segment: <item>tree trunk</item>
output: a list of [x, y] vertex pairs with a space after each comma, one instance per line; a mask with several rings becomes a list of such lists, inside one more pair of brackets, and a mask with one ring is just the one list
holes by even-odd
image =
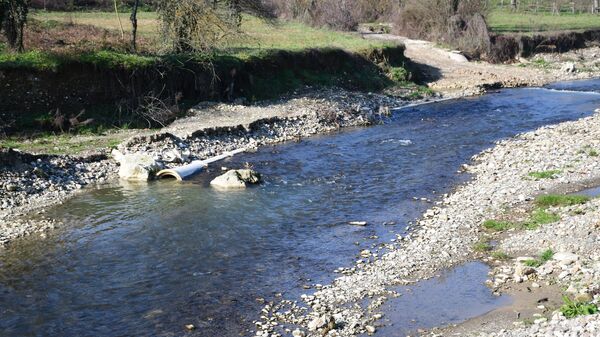
[[137, 17], [137, 13], [139, 5], [140, 0], [135, 0], [133, 5], [131, 14], [130, 18], [132, 25], [131, 45], [131, 49], [134, 54], [137, 50], [137, 43], [136, 45], [137, 33], [138, 24]]
[[517, 0], [511, 0], [511, 9], [514, 11], [518, 10], [517, 9]]
[[24, 27], [27, 19], [29, 0], [13, 0], [11, 1], [0, 4], [0, 21], [2, 24], [0, 28], [3, 28], [4, 34], [10, 48], [18, 52], [24, 51], [23, 36]]
[[594, 6], [593, 11], [596, 13], [600, 13], [600, 0], [594, 0], [594, 4], [593, 4]]

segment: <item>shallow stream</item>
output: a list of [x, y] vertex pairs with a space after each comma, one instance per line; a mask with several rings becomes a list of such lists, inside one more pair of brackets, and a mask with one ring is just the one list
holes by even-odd
[[[162, 181], [141, 185], [122, 185], [90, 191], [50, 211], [50, 215], [64, 220], [68, 225], [45, 238], [33, 237], [20, 240], [0, 254], [0, 336], [248, 336], [260, 312], [262, 299], [273, 300], [280, 294], [293, 300], [306, 291], [304, 285], [331, 283], [336, 267], [351, 266], [361, 250], [391, 239], [431, 205], [412, 197], [435, 199], [469, 177], [456, 172], [462, 164], [497, 140], [546, 125], [588, 116], [600, 105], [600, 80], [555, 84], [550, 89], [519, 89], [503, 90], [480, 97], [442, 102], [398, 111], [384, 125], [346, 130], [342, 132], [266, 148], [220, 163], [229, 167], [239, 167], [248, 161], [267, 181], [261, 186], [241, 191], [222, 192], [211, 189], [207, 183], [221, 171], [218, 167], [189, 182]], [[458, 322], [484, 313], [507, 302], [502, 298], [494, 298], [483, 285], [487, 271], [486, 265], [469, 265], [440, 281], [438, 286], [416, 286], [418, 296], [395, 299], [387, 303], [390, 319], [397, 331], [408, 333], [418, 328]], [[473, 288], [457, 288], [469, 274]], [[348, 225], [348, 221], [367, 221], [370, 225], [362, 227]], [[455, 289], [454, 293], [471, 295], [448, 298], [444, 294]], [[442, 316], [432, 308], [446, 302]], [[198, 329], [187, 332], [185, 324], [194, 324]]]

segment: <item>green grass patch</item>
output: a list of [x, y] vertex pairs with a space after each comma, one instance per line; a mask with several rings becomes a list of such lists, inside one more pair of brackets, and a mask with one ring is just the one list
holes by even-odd
[[64, 134], [55, 134], [47, 133], [28, 138], [9, 137], [11, 138], [0, 139], [0, 147], [12, 148], [31, 153], [39, 153], [59, 155], [77, 155], [90, 150], [96, 150], [104, 148], [114, 148], [126, 139], [132, 135], [129, 133], [109, 132], [102, 135], [94, 135], [91, 130], [88, 135], [84, 130], [80, 135]]
[[493, 248], [488, 239], [483, 239], [478, 242], [474, 244], [473, 249], [474, 251], [479, 252], [488, 252], [492, 250]]
[[161, 57], [147, 56], [136, 54], [123, 53], [112, 51], [103, 50], [95, 52], [89, 52], [78, 54], [60, 54], [51, 52], [39, 51], [29, 51], [24, 53], [0, 52], [0, 69], [31, 69], [41, 71], [49, 70], [54, 71], [61, 67], [75, 62], [92, 64], [99, 67], [110, 69], [122, 68], [123, 69], [140, 69], [150, 67], [172, 59], [169, 57]]
[[536, 268], [541, 266], [543, 265], [550, 260], [551, 260], [554, 255], [554, 251], [552, 249], [548, 249], [542, 253], [538, 259], [533, 259], [524, 261], [523, 264], [527, 266]]
[[537, 229], [539, 226], [556, 222], [560, 220], [559, 216], [553, 213], [549, 213], [543, 209], [539, 208], [533, 211], [528, 220], [521, 224], [524, 229], [531, 230]]
[[514, 224], [510, 222], [506, 221], [488, 220], [483, 223], [483, 227], [489, 230], [496, 231], [504, 231], [514, 227]]
[[563, 13], [559, 16], [548, 13], [515, 13], [510, 11], [506, 5], [506, 9], [496, 9], [491, 12], [488, 18], [488, 23], [492, 31], [499, 33], [507, 33], [551, 31], [571, 30], [600, 29], [600, 22], [597, 15], [586, 13], [579, 14]]
[[491, 257], [497, 260], [503, 260], [501, 261], [509, 260], [511, 257], [507, 254], [503, 252], [499, 251], [495, 251], [491, 253]]
[[537, 197], [535, 201], [536, 205], [543, 208], [551, 207], [564, 206], [569, 206], [585, 204], [592, 199], [588, 196], [580, 195], [557, 195], [551, 194]]
[[585, 302], [580, 302], [572, 300], [567, 296], [563, 296], [563, 300], [564, 304], [560, 308], [561, 313], [567, 318], [573, 318], [578, 316], [591, 315], [595, 314], [599, 312], [598, 306], [596, 304]]
[[529, 172], [528, 176], [535, 179], [555, 179], [557, 175], [561, 174], [563, 172], [560, 170], [550, 170], [546, 171], [541, 171]]
[[548, 212], [542, 208], [535, 208], [531, 213], [526, 221], [515, 223], [507, 221], [489, 220], [485, 221], [482, 226], [486, 229], [490, 231], [496, 232], [500, 232], [505, 231], [510, 229], [533, 230], [538, 228], [539, 226], [547, 224], [556, 222], [560, 220], [559, 216], [553, 213]]

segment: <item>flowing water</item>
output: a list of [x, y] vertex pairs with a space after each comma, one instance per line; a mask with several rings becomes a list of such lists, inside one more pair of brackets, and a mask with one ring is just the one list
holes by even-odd
[[[206, 173], [189, 182], [162, 181], [143, 185], [120, 185], [88, 192], [49, 212], [53, 216], [64, 220], [67, 226], [44, 239], [33, 237], [20, 240], [0, 254], [0, 336], [247, 336], [262, 307], [262, 299], [273, 300], [280, 294], [293, 300], [305, 291], [302, 285], [331, 282], [337, 267], [351, 266], [360, 250], [390, 239], [431, 205], [412, 197], [434, 198], [469, 178], [456, 172], [471, 156], [492, 145], [494, 141], [542, 126], [587, 116], [600, 106], [600, 95], [590, 93], [600, 88], [600, 79], [545, 89], [522, 89], [504, 90], [481, 97], [442, 102], [399, 111], [383, 125], [356, 129], [261, 149], [257, 152], [236, 157], [221, 164], [235, 168], [249, 161], [267, 180], [262, 186], [241, 191], [220, 192], [210, 188], [208, 183], [219, 171]], [[481, 314], [503, 303], [503, 299], [494, 300], [481, 284], [488, 270], [485, 266], [464, 269], [480, 286], [464, 297], [469, 309], [465, 311], [460, 296], [446, 302], [447, 315], [438, 317], [426, 298], [437, 296], [425, 286], [414, 300], [395, 299], [389, 302], [411, 306], [420, 305], [420, 317], [407, 318], [398, 316], [394, 326], [407, 331], [413, 328], [460, 321]], [[462, 279], [449, 277], [445, 281], [449, 290]], [[366, 227], [349, 226], [348, 221], [369, 221]], [[185, 324], [194, 324], [198, 329], [189, 332], [184, 329]], [[397, 226], [383, 226], [383, 222], [395, 222]]]

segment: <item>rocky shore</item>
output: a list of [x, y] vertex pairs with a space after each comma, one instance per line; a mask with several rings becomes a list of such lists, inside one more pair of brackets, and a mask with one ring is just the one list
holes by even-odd
[[[498, 142], [496, 146], [474, 157], [474, 164], [463, 167], [474, 175], [473, 179], [439, 201], [437, 205], [426, 212], [408, 234], [397, 237], [396, 242], [374, 250], [359, 252], [360, 258], [354, 267], [338, 270], [342, 275], [329, 285], [319, 285], [313, 294], [303, 296], [301, 301], [284, 301], [264, 306], [262, 321], [257, 322], [257, 336], [276, 336], [290, 332], [295, 336], [350, 336], [375, 332], [385, 314], [378, 309], [386, 300], [397, 295], [391, 288], [434, 276], [436, 271], [481, 258], [495, 265], [495, 279], [489, 282], [499, 292], [503, 291], [502, 285], [511, 282], [531, 282], [530, 289], [536, 289], [551, 284], [558, 284], [566, 290], [564, 294], [581, 301], [596, 303], [600, 300], [598, 289], [600, 274], [600, 231], [597, 220], [600, 216], [600, 202], [593, 200], [576, 206], [552, 207], [544, 211], [557, 217], [536, 226], [513, 227], [502, 230], [508, 235], [493, 238], [500, 241], [496, 247], [491, 246], [490, 233], [483, 225], [486, 220], [528, 216], [535, 206], [536, 197], [553, 191], [574, 192], [597, 180], [600, 162], [594, 149], [600, 149], [600, 110], [593, 117], [546, 127]], [[526, 317], [504, 324], [517, 330], [503, 330], [497, 324], [493, 326], [494, 331], [472, 331], [463, 335], [507, 336], [598, 336], [598, 314], [567, 321], [556, 309], [543, 307], [541, 314], [533, 317], [531, 326], [526, 326]], [[554, 257], [525, 273], [523, 261], [535, 260], [543, 251], [552, 249]], [[549, 176], [539, 172], [553, 172]], [[433, 333], [439, 337], [447, 334]]]
[[[251, 106], [228, 104], [203, 104], [191, 110], [188, 116], [157, 132], [137, 134], [117, 147], [122, 154], [143, 153], [148, 155], [163, 167], [168, 168], [176, 167], [197, 159], [203, 159], [241, 148], [256, 148], [262, 145], [298, 139], [319, 133], [333, 132], [341, 128], [368, 125], [378, 122], [390, 113], [390, 109], [408, 103], [396, 97], [377, 94], [350, 92], [340, 89], [332, 88], [323, 90], [309, 89], [275, 101], [265, 102]], [[55, 220], [43, 218], [43, 208], [60, 203], [86, 188], [112, 183], [118, 180], [119, 165], [112, 157], [108, 148], [84, 157], [43, 155], [33, 155], [7, 149], [0, 154], [0, 246], [18, 237], [54, 228], [59, 225]], [[40, 215], [31, 220], [31, 213]]]
[[[600, 151], [600, 115], [595, 115], [581, 120], [539, 129], [499, 143], [493, 148], [475, 157], [473, 165], [465, 165], [465, 170], [473, 175], [473, 179], [442, 199], [405, 233], [388, 244], [359, 252], [356, 266], [335, 270], [341, 275], [331, 285], [314, 285], [316, 291], [301, 298], [268, 303], [263, 309], [261, 319], [256, 322], [257, 336], [350, 336], [375, 333], [385, 314], [379, 309], [386, 300], [399, 294], [392, 290], [393, 286], [410, 284], [434, 276], [438, 271], [476, 259], [483, 259], [495, 267], [489, 284], [497, 292], [507, 292], [511, 284], [529, 284], [535, 290], [548, 284], [561, 286], [572, 297], [598, 302], [600, 271], [599, 229], [595, 221], [600, 215], [599, 202], [592, 200], [580, 205], [545, 209], [561, 219], [532, 229], [513, 228], [493, 234], [481, 225], [487, 220], [526, 217], [535, 209], [536, 196], [550, 191], [573, 192], [597, 180], [600, 163], [590, 150]], [[165, 168], [175, 167], [197, 159], [203, 159], [242, 147], [251, 148], [338, 130], [345, 127], [362, 126], [377, 123], [390, 113], [390, 109], [410, 103], [392, 96], [350, 92], [339, 89], [302, 91], [285, 98], [252, 106], [229, 104], [204, 104], [190, 111], [190, 115], [157, 132], [137, 135], [117, 147], [123, 155], [144, 152]], [[118, 164], [106, 149], [85, 157], [34, 155], [3, 150], [0, 155], [0, 246], [20, 237], [58, 227], [60, 223], [43, 215], [43, 208], [61, 202], [88, 188], [117, 181]], [[467, 334], [489, 336], [537, 336], [557, 335], [598, 336], [598, 315], [567, 320], [552, 308], [543, 307], [530, 325], [516, 319], [492, 330], [472, 330]], [[598, 75], [598, 69], [584, 73], [563, 68], [565, 61], [560, 59], [543, 77], [534, 77], [528, 82], [515, 82], [515, 86], [547, 83], [552, 80], [584, 78]], [[522, 261], [534, 260], [548, 248], [558, 257], [570, 256], [570, 260], [551, 259], [525, 273]], [[489, 85], [477, 82], [461, 89], [462, 96], [479, 92]], [[489, 252], [476, 249], [491, 239], [498, 242]], [[552, 171], [551, 178], [532, 178], [531, 173]], [[513, 86], [500, 81], [499, 86]], [[498, 259], [500, 253], [506, 254], [506, 258]]]

